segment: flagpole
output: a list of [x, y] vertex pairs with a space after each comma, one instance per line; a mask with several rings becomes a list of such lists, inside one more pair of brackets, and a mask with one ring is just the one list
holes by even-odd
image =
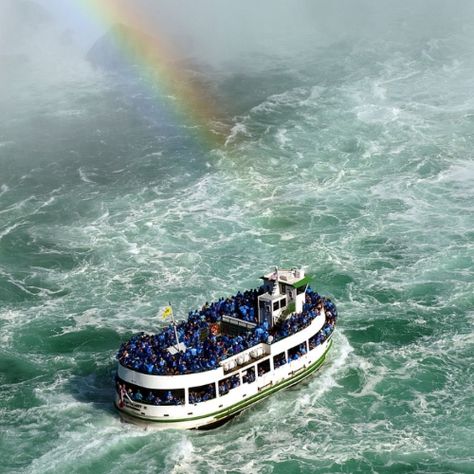
[[171, 316], [173, 323], [174, 330], [176, 339], [177, 347], [177, 351], [180, 352], [181, 352], [179, 344], [178, 334], [177, 332], [176, 323], [174, 317], [174, 313], [172, 309], [171, 303], [169, 303], [169, 307], [171, 308]]

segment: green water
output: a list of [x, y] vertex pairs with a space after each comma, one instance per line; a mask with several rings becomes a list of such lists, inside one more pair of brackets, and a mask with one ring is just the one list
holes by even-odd
[[[27, 87], [27, 78], [9, 85], [14, 94], [1, 98], [0, 160], [0, 472], [62, 473], [133, 472], [251, 472], [274, 473], [340, 472], [474, 472], [473, 318], [474, 178], [474, 55], [467, 31], [442, 31], [436, 39], [343, 42], [290, 57], [243, 58], [244, 70], [207, 71], [227, 114], [222, 120], [231, 128], [226, 144], [211, 149], [199, 141], [200, 130], [164, 125], [153, 93], [132, 84], [126, 88], [92, 72], [62, 81]], [[278, 394], [211, 432], [147, 431], [122, 423], [112, 405], [115, 350], [134, 332], [159, 328], [158, 311], [170, 300], [179, 316], [209, 300], [257, 285], [259, 275], [275, 266], [302, 265], [315, 276], [312, 286], [336, 301], [341, 316], [328, 362], [310, 381]]]

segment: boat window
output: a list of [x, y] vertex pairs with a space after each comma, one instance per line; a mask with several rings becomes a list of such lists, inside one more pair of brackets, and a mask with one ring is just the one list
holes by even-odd
[[286, 355], [285, 352], [283, 352], [281, 353], [276, 355], [273, 360], [275, 369], [287, 363]]
[[192, 404], [199, 403], [210, 400], [216, 398], [215, 382], [210, 384], [207, 384], [202, 386], [189, 388], [189, 403]]
[[149, 394], [147, 400], [147, 402], [151, 404], [162, 405], [179, 405], [184, 404], [185, 396], [184, 389], [175, 389], [173, 390], [148, 390]]
[[273, 311], [275, 311], [279, 309], [279, 301], [277, 301], [273, 303]]
[[304, 342], [288, 350], [288, 360], [290, 361], [299, 359], [302, 355], [306, 354], [307, 350], [306, 349], [306, 342]]
[[258, 376], [260, 377], [269, 372], [270, 370], [270, 361], [271, 360], [267, 359], [258, 364], [257, 369], [258, 367]]
[[236, 374], [219, 381], [218, 386], [219, 391], [219, 395], [222, 396], [226, 394], [231, 390], [240, 386], [240, 375]]
[[321, 344], [321, 336], [319, 332], [317, 333], [309, 339], [309, 350], [312, 350]]
[[122, 401], [127, 401], [125, 400], [151, 405], [183, 405], [185, 398], [184, 389], [156, 390], [148, 389], [134, 385], [124, 381], [117, 379], [116, 385], [118, 394], [120, 395]]
[[304, 284], [302, 287], [301, 285], [298, 289], [297, 287], [297, 295], [299, 295], [305, 292], [306, 288], [306, 287]]
[[254, 382], [256, 378], [255, 371], [255, 367], [250, 367], [250, 368], [242, 372], [242, 382], [245, 383], [252, 383]]
[[286, 297], [281, 300], [280, 301], [280, 308], [283, 308], [287, 306], [287, 301]]

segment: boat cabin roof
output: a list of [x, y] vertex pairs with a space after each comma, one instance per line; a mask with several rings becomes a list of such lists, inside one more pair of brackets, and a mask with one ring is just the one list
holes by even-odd
[[311, 274], [306, 276], [304, 270], [297, 269], [285, 270], [277, 269], [273, 272], [265, 275], [261, 277], [265, 282], [276, 281], [280, 283], [285, 284], [291, 286], [295, 288], [299, 288], [304, 285], [308, 285], [312, 278]]

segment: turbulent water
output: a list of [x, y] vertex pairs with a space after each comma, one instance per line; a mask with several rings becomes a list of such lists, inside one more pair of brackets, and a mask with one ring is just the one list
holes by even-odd
[[[440, 31], [436, 38], [343, 41], [290, 56], [242, 57], [243, 68], [209, 69], [206, 73], [227, 115], [223, 123], [164, 126], [155, 93], [139, 84], [120, 84], [92, 70], [70, 71], [71, 78], [30, 85], [26, 73], [20, 81], [8, 80], [10, 93], [0, 100], [0, 455], [2, 472], [230, 472], [295, 473], [324, 472], [474, 472], [473, 206], [474, 198], [474, 54], [469, 30]], [[258, 284], [258, 277], [276, 264], [282, 267], [302, 265], [315, 276], [312, 286], [337, 302], [340, 318], [329, 360], [316, 376], [253, 407], [223, 427], [209, 432], [148, 431], [122, 423], [112, 405], [115, 353], [121, 342], [139, 330], [153, 331], [162, 324], [155, 314], [170, 300], [181, 317], [205, 302]], [[212, 146], [200, 139], [203, 127], [228, 130], [224, 144]]]

